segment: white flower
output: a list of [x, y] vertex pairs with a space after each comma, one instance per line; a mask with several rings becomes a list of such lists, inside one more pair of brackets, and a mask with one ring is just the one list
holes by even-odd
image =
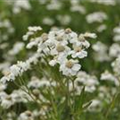
[[97, 31], [100, 32], [101, 32], [107, 29], [107, 26], [104, 24], [100, 25], [98, 28], [97, 26]]
[[74, 50], [72, 50], [68, 53], [73, 56], [71, 57], [73, 58], [83, 58], [87, 56], [87, 52], [79, 46], [74, 46]]
[[115, 42], [119, 42], [120, 40], [120, 35], [115, 35], [113, 38], [113, 39]]
[[7, 85], [2, 83], [0, 80], [0, 92], [5, 90], [7, 87]]
[[86, 73], [87, 72], [80, 71], [79, 73], [78, 71], [77, 78], [75, 80], [75, 85], [78, 90], [79, 90], [79, 86], [80, 88], [79, 84], [81, 84], [85, 86], [85, 91], [90, 92], [94, 92], [96, 89], [96, 87], [99, 83], [96, 77], [97, 76], [92, 76]]
[[50, 86], [51, 84], [49, 80], [46, 79], [48, 78], [37, 79], [39, 78], [34, 77], [33, 76], [31, 80], [28, 84], [28, 87], [31, 88], [38, 88], [46, 86]]
[[120, 54], [120, 45], [116, 43], [115, 43], [111, 45], [109, 51], [109, 55], [112, 57], [118, 57]]
[[86, 18], [87, 22], [91, 24], [92, 23], [96, 22], [101, 23], [108, 18], [106, 14], [103, 12], [96, 12], [92, 13], [86, 16]]
[[4, 75], [4, 71], [6, 71], [10, 66], [10, 62], [3, 62], [5, 63], [1, 63], [0, 66], [0, 72], [1, 70]]
[[1, 79], [2, 84], [3, 83], [7, 83], [5, 82], [11, 80], [6, 76], [3, 76]]
[[81, 45], [86, 48], [89, 48], [90, 46], [90, 44], [86, 39], [84, 35], [85, 34], [80, 34], [79, 37], [79, 42], [77, 42], [76, 46], [81, 46]]
[[2, 96], [1, 105], [4, 109], [8, 109], [9, 108], [13, 105], [14, 105], [14, 101], [13, 103], [11, 96], [6, 94], [3, 98]]
[[109, 61], [111, 59], [108, 54], [108, 46], [103, 43], [99, 41], [97, 43], [93, 44], [92, 49], [95, 51], [94, 55], [94, 59], [97, 61], [103, 62], [104, 61]]
[[43, 29], [39, 26], [29, 26], [28, 29], [30, 31], [36, 32], [37, 31], [41, 31]]
[[29, 27], [28, 28], [28, 32], [23, 36], [23, 40], [26, 41], [27, 41], [29, 37], [33, 35], [37, 32], [41, 31], [43, 29], [39, 26], [31, 26]]
[[95, 112], [101, 109], [102, 104], [101, 100], [97, 99], [93, 99], [92, 102], [88, 108], [88, 111], [93, 112]]
[[51, 66], [55, 66], [57, 64], [57, 60], [56, 59], [52, 59], [54, 60], [49, 61], [49, 65]]
[[76, 3], [77, 4], [72, 4], [71, 8], [69, 9], [73, 12], [78, 12], [82, 14], [85, 14], [86, 12], [86, 8], [85, 10], [84, 6], [80, 5]]
[[32, 56], [27, 60], [26, 60], [25, 64], [26, 63], [25, 67], [26, 65], [29, 70], [31, 66], [30, 64], [37, 64], [38, 60], [41, 56], [41, 54], [37, 53]]
[[6, 73], [5, 72], [5, 76], [2, 77], [1, 80], [4, 84], [6, 81], [15, 80], [16, 77], [20, 75], [20, 77], [23, 73], [31, 68], [31, 64], [36, 64], [38, 62], [38, 58], [41, 56], [37, 53], [24, 62], [20, 61], [17, 62], [17, 64], [11, 66], [9, 71]]
[[79, 52], [77, 52], [73, 51], [72, 54], [73, 59], [74, 58], [78, 57], [79, 58], [83, 58], [87, 56], [87, 52], [83, 50]]
[[93, 38], [93, 39], [97, 38], [97, 35], [94, 33], [90, 33], [86, 32], [84, 35], [85, 38]]
[[[16, 0], [18, 1], [14, 1], [14, 5], [13, 10], [14, 13], [17, 13], [21, 11], [21, 8], [28, 10], [32, 8], [31, 7], [30, 4], [28, 0], [24, 0], [24, 2], [20, 0]], [[18, 9], [17, 11], [15, 10]]]
[[62, 5], [60, 1], [53, 0], [47, 5], [47, 9], [50, 10], [59, 10], [60, 9]]
[[23, 36], [23, 40], [26, 41], [27, 41], [29, 37], [33, 35], [35, 33], [33, 31], [29, 31], [24, 35]]
[[116, 27], [113, 29], [113, 31], [115, 34], [120, 34], [120, 26]]
[[2, 77], [1, 80], [2, 83], [6, 83], [6, 82], [11, 80], [15, 80], [15, 75], [13, 73], [9, 73], [9, 74]]
[[21, 113], [19, 117], [18, 116], [18, 120], [34, 120], [34, 118], [32, 112], [28, 111], [24, 111], [26, 112]]
[[30, 64], [27, 60], [26, 62], [18, 61], [17, 64], [20, 69], [21, 74], [22, 73], [28, 70], [29, 68], [30, 70]]
[[69, 76], [73, 76], [76, 75], [79, 70], [80, 70], [81, 66], [80, 63], [79, 65], [77, 60], [69, 59], [71, 60], [68, 60], [67, 59], [62, 62], [64, 63], [61, 63], [60, 67], [60, 71], [62, 71], [63, 75]]
[[49, 61], [49, 65], [53, 66], [57, 64], [57, 63], [60, 64], [65, 60], [68, 54], [67, 52], [63, 53], [65, 52], [61, 53], [53, 58], [53, 59]]
[[4, 91], [0, 91], [0, 103], [7, 95], [8, 94]]
[[38, 37], [34, 39], [30, 39], [32, 40], [27, 44], [26, 48], [29, 49], [30, 49], [34, 46], [38, 46], [36, 45], [40, 44], [38, 43], [42, 41], [40, 37]]
[[70, 48], [64, 45], [60, 44], [56, 44], [55, 48], [51, 49], [50, 53], [53, 57], [53, 55], [58, 55], [62, 53], [65, 54], [69, 52], [70, 50]]
[[[71, 21], [71, 17], [68, 15], [58, 15], [57, 18], [62, 25], [68, 25]], [[64, 20], [63, 21], [63, 19], [64, 19]]]
[[105, 80], [110, 81], [111, 81], [115, 83], [116, 86], [119, 86], [119, 82], [116, 77], [109, 72], [110, 71], [105, 71], [105, 72], [101, 74], [101, 80], [103, 81], [107, 81]]
[[47, 39], [46, 43], [49, 47], [54, 46], [56, 46], [56, 44], [61, 43], [63, 45], [67, 45], [68, 43], [69, 38], [66, 38], [69, 36], [66, 35], [64, 30], [58, 30], [56, 31], [50, 31], [48, 35], [48, 41]]
[[10, 68], [10, 72], [13, 74], [15, 75], [13, 76], [17, 76], [21, 74], [21, 70], [20, 67], [19, 67], [16, 65], [12, 65]]
[[43, 24], [48, 25], [53, 25], [54, 23], [54, 19], [53, 19], [49, 17], [45, 17], [43, 20]]
[[79, 39], [77, 34], [69, 29], [66, 29], [66, 33], [68, 31], [69, 34], [67, 35], [66, 39], [68, 39], [68, 40], [71, 44], [75, 44], [78, 43], [78, 39]]
[[15, 55], [19, 53], [24, 47], [24, 43], [22, 42], [16, 42], [13, 47], [9, 52], [10, 55]]

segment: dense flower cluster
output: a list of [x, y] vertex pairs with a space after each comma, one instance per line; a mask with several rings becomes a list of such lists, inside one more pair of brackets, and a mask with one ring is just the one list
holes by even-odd
[[[27, 70], [30, 69], [31, 64], [33, 63], [37, 63], [38, 59], [42, 54], [44, 55], [51, 56], [52, 58], [49, 62], [50, 65], [53, 66], [57, 64], [59, 64], [59, 72], [60, 70], [63, 74], [64, 75], [69, 76], [73, 76], [77, 74], [81, 67], [80, 62], [79, 64], [79, 59], [81, 59], [87, 56], [87, 52], [86, 50], [90, 45], [86, 38], [96, 38], [96, 35], [93, 33], [87, 33], [78, 35], [70, 29], [68, 29], [64, 30], [51, 31], [47, 34], [48, 33], [44, 33], [39, 37], [35, 38], [35, 40], [31, 39], [31, 42], [27, 44], [27, 48], [30, 48], [36, 45], [37, 45], [38, 49], [36, 54], [24, 62], [18, 61], [18, 63], [17, 64], [10, 67], [10, 71], [7, 72], [9, 73], [6, 73], [5, 77], [4, 77], [0, 80], [4, 82], [7, 81], [12, 80], [16, 79], [14, 78], [22, 74]], [[37, 27], [29, 27], [28, 29], [30, 32], [33, 31], [37, 31], [42, 29], [40, 27], [36, 28]], [[26, 35], [28, 35], [29, 32], [28, 31]]]
[[85, 120], [89, 118], [89, 120], [112, 120], [114, 119], [119, 120], [120, 118], [119, 112], [120, 108], [119, 102], [120, 100], [119, 93], [120, 87], [120, 33], [120, 17], [119, 0], [45, 0], [8, 0], [0, 0], [0, 74], [0, 120], [81, 120]]
[[[47, 34], [42, 34], [40, 43], [38, 45], [38, 49], [37, 51], [41, 53], [42, 52], [47, 55], [48, 55], [52, 56], [52, 60], [49, 61], [49, 64], [52, 66], [59, 64], [60, 66], [60, 71], [62, 71], [63, 75], [70, 76], [76, 75], [79, 70], [80, 70], [81, 66], [79, 63], [78, 59], [81, 59], [87, 56], [86, 47], [87, 49], [90, 45], [88, 41], [86, 41], [86, 38], [96, 38], [96, 35], [94, 33], [90, 33], [80, 34], [79, 36], [74, 32], [69, 29], [64, 30], [52, 31]], [[44, 46], [44, 50], [43, 48]]]

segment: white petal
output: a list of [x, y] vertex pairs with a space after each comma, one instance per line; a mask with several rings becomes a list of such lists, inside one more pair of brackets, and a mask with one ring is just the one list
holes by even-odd
[[78, 71], [81, 67], [81, 65], [79, 64], [75, 64], [72, 69], [76, 71]]
[[87, 52], [86, 51], [83, 51], [79, 52], [79, 53], [78, 57], [81, 58], [83, 58], [87, 56]]

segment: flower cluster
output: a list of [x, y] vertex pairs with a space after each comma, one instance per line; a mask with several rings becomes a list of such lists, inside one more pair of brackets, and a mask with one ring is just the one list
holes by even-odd
[[[47, 34], [48, 33], [44, 33], [39, 37], [35, 38], [35, 40], [32, 39], [27, 45], [27, 48], [33, 48], [31, 47], [36, 46], [38, 47], [37, 52], [36, 54], [24, 62], [17, 61], [19, 62], [17, 64], [10, 67], [10, 71], [8, 71], [6, 75], [2, 78], [2, 81], [6, 81], [13, 80], [18, 76], [24, 74], [22, 73], [29, 69], [30, 69], [31, 63], [37, 63], [38, 59], [41, 55], [51, 56], [51, 58], [53, 58], [48, 61], [51, 66], [59, 65], [59, 72], [60, 70], [63, 74], [64, 75], [68, 76], [72, 76], [76, 75], [81, 68], [81, 66], [79, 62], [79, 59], [82, 59], [87, 56], [87, 52], [86, 50], [90, 45], [86, 38], [96, 38], [96, 35], [93, 33], [87, 33], [78, 35], [70, 29], [65, 29], [67, 30], [61, 30], [51, 31]], [[28, 27], [29, 31], [32, 31], [32, 35], [34, 30], [35, 31], [41, 30], [41, 28], [39, 27]], [[28, 35], [28, 31], [27, 34], [25, 35]]]
[[[37, 52], [46, 54], [47, 55], [52, 57], [52, 59], [48, 61], [51, 66], [56, 66], [54, 65], [59, 64], [60, 65], [59, 70], [62, 71], [63, 75], [69, 76], [73, 75], [72, 76], [76, 75], [79, 70], [80, 70], [81, 66], [79, 63], [79, 59], [81, 59], [87, 56], [86, 47], [87, 49], [90, 45], [86, 38], [96, 38], [96, 35], [93, 33], [87, 33], [78, 35], [70, 29], [65, 29], [67, 30], [62, 30], [50, 31], [48, 34], [44, 33], [42, 34], [40, 38], [36, 38], [34, 42], [33, 40], [32, 43], [36, 44], [37, 45], [38, 43], [38, 48]], [[28, 45], [28, 47], [31, 43], [31, 41]]]
[[34, 55], [24, 62], [20, 61], [17, 62], [17, 64], [12, 65], [9, 70], [4, 73], [5, 75], [5, 76], [1, 78], [1, 80], [4, 84], [6, 81], [15, 80], [16, 78], [16, 77], [20, 76], [26, 71], [31, 68], [32, 63], [33, 64], [36, 64], [37, 63], [40, 56], [38, 55], [40, 54], [36, 54]]

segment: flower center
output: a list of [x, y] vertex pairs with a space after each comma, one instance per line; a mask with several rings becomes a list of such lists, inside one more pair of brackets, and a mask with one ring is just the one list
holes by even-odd
[[74, 47], [74, 50], [77, 52], [79, 52], [83, 49], [80, 47]]
[[59, 44], [58, 44], [56, 49], [57, 49], [58, 52], [63, 52], [65, 49], [65, 47]]
[[30, 111], [26, 111], [26, 115], [29, 117], [33, 115], [32, 114]]
[[11, 96], [7, 96], [6, 98], [7, 100], [11, 100], [12, 99]]
[[80, 34], [79, 36], [79, 40], [84, 42], [85, 40], [85, 38], [83, 34]]
[[58, 36], [56, 37], [57, 41], [62, 41], [63, 40], [63, 36]]
[[71, 68], [73, 67], [74, 63], [70, 60], [66, 62], [66, 67]]
[[42, 36], [41, 36], [44, 42], [48, 39], [48, 34], [47, 33], [43, 33]]
[[68, 27], [65, 31], [66, 34], [68, 34], [72, 32], [73, 31], [69, 28]]
[[10, 71], [5, 71], [4, 74], [5, 76], [9, 76], [11, 74]]
[[38, 89], [35, 89], [32, 91], [33, 93], [36, 97], [39, 96], [40, 93]]

